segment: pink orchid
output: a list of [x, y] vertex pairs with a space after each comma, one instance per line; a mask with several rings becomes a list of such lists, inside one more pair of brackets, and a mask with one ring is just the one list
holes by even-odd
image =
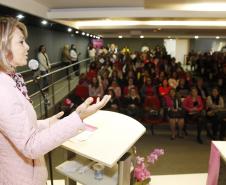
[[134, 176], [136, 180], [136, 181], [140, 182], [149, 179], [151, 175], [150, 170], [149, 172], [148, 168], [150, 164], [154, 164], [158, 159], [161, 155], [164, 155], [164, 150], [162, 149], [155, 149], [146, 157], [146, 161], [144, 157], [137, 156], [136, 159], [136, 165], [134, 169]]

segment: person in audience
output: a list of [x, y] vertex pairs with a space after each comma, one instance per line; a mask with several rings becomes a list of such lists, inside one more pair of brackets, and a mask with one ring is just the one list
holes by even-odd
[[191, 120], [195, 123], [197, 124], [197, 142], [201, 144], [203, 143], [203, 142], [201, 138], [201, 132], [204, 125], [204, 118], [202, 112], [204, 108], [203, 104], [202, 99], [199, 95], [198, 97], [198, 92], [196, 87], [192, 87], [191, 90], [191, 94], [184, 99], [183, 104], [183, 108], [185, 109], [186, 113], [186, 119]]
[[0, 155], [0, 183], [6, 185], [42, 185], [46, 184], [47, 178], [47, 169], [45, 164], [44, 155], [55, 148], [59, 146], [70, 138], [75, 136], [81, 131], [85, 129], [85, 125], [82, 120], [91, 115], [104, 106], [109, 101], [110, 96], [106, 95], [100, 102], [99, 99], [96, 103], [91, 105], [93, 98], [88, 98], [80, 105], [68, 116], [60, 120], [58, 119], [63, 115], [63, 111], [49, 118], [42, 120], [37, 120], [37, 116], [27, 92], [27, 90], [23, 79], [21, 75], [15, 72], [17, 67], [27, 65], [28, 52], [29, 47], [25, 40], [27, 36], [27, 30], [24, 24], [18, 21], [17, 19], [8, 17], [0, 17], [0, 84], [1, 88], [0, 95], [1, 102], [0, 113], [0, 146], [1, 150]]
[[[38, 51], [39, 51], [37, 56], [40, 66], [39, 64], [39, 68], [41, 75], [44, 75], [48, 74], [49, 70], [50, 72], [51, 67], [48, 55], [46, 51], [46, 47], [44, 45], [40, 45]], [[48, 77], [46, 76], [44, 77], [43, 78], [43, 82], [42, 87], [48, 86]]]
[[161, 97], [163, 97], [169, 94], [169, 93], [171, 89], [171, 88], [168, 84], [167, 78], [166, 80], [165, 78], [162, 83], [163, 84], [159, 86], [159, 93]]
[[108, 89], [108, 94], [111, 95], [111, 98], [107, 104], [106, 103], [105, 109], [110, 111], [119, 112], [120, 110], [120, 104], [119, 97], [118, 99], [115, 95], [114, 89], [110, 87]]
[[133, 78], [129, 78], [128, 80], [128, 84], [125, 88], [124, 86], [123, 93], [123, 94], [125, 97], [129, 95], [130, 89], [135, 88], [136, 88], [134, 82]]
[[88, 83], [86, 79], [86, 75], [83, 73], [81, 75], [80, 73], [79, 81], [75, 88], [75, 93], [72, 99], [72, 101], [73, 101], [75, 105], [78, 105], [82, 103], [85, 99], [89, 97], [89, 92]]
[[147, 77], [146, 81], [145, 81], [140, 90], [140, 92], [142, 100], [143, 100], [148, 96], [153, 96], [154, 94], [154, 90], [152, 84], [151, 78], [149, 77]]
[[126, 113], [127, 115], [139, 120], [140, 118], [140, 108], [141, 102], [139, 94], [138, 95], [137, 90], [135, 87], [131, 87], [133, 88], [130, 88], [128, 96], [126, 98]]
[[175, 89], [171, 89], [169, 95], [166, 95], [165, 98], [167, 108], [171, 131], [171, 139], [174, 140], [176, 135], [176, 122], [178, 125], [179, 131], [178, 136], [181, 138], [183, 138], [182, 129], [183, 131], [184, 123], [184, 112], [183, 107], [181, 101], [181, 99], [176, 95], [176, 91]]
[[[225, 124], [226, 124], [224, 119], [226, 118], [226, 110], [224, 106], [224, 100], [222, 96], [220, 95], [219, 90], [216, 86], [212, 90], [211, 95], [207, 97], [206, 105], [207, 109], [207, 117], [211, 123], [212, 124], [212, 128], [213, 138], [215, 140], [217, 139], [224, 140], [225, 132]], [[219, 133], [219, 138], [218, 135], [218, 131]]]
[[[72, 64], [78, 63], [78, 57], [80, 54], [81, 53], [77, 52], [77, 50], [74, 44], [71, 44], [71, 46], [69, 52]], [[80, 71], [80, 64], [76, 64], [78, 65], [74, 65], [73, 68], [76, 75], [78, 76], [80, 72], [79, 69]]]
[[112, 82], [108, 89], [110, 88], [114, 90], [114, 94], [116, 98], [120, 98], [121, 96], [121, 89], [118, 83], [116, 83], [118, 82], [114, 80], [113, 82], [112, 80]]
[[99, 77], [97, 78], [98, 77], [93, 77], [91, 82], [89, 86], [89, 96], [92, 97], [96, 99], [98, 97], [102, 97], [104, 94], [103, 87], [101, 83], [101, 79]]
[[206, 99], [208, 95], [208, 92], [204, 85], [204, 82], [202, 78], [198, 78], [196, 83], [196, 87], [198, 92], [198, 94], [202, 99], [205, 104]]
[[64, 45], [64, 46], [62, 54], [62, 60], [64, 64], [65, 66], [66, 64], [66, 66], [71, 64], [72, 62], [70, 54], [70, 48], [68, 44]]
[[[72, 63], [70, 55], [69, 46], [67, 43], [66, 46], [65, 44], [62, 52], [62, 61], [65, 66], [67, 66], [71, 64]], [[69, 69], [70, 68], [66, 69], [66, 73], [69, 79]]]
[[96, 55], [96, 50], [91, 43], [88, 48], [88, 54], [91, 62], [95, 61]]
[[184, 78], [180, 78], [179, 80], [179, 84], [176, 89], [176, 91], [180, 97], [184, 99], [185, 97], [189, 95], [189, 88], [187, 84], [186, 83], [185, 79]]
[[169, 78], [168, 83], [170, 87], [176, 89], [179, 83], [178, 76], [177, 78], [177, 73], [175, 72], [173, 72], [171, 77]]

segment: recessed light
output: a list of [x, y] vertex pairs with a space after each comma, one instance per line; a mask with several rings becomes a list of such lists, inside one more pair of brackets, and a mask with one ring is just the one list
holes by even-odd
[[89, 36], [89, 33], [87, 33], [86, 36]]
[[70, 32], [72, 31], [72, 28], [69, 28], [67, 29], [69, 33]]
[[78, 34], [79, 32], [80, 31], [76, 30], [75, 33]]
[[24, 16], [25, 15], [19, 14], [15, 17], [17, 17], [17, 19], [21, 20], [22, 18], [23, 20]]
[[43, 20], [40, 22], [44, 25], [47, 25], [49, 23], [45, 20]]
[[119, 35], [118, 38], [123, 38], [123, 36], [121, 35]]
[[141, 35], [140, 38], [143, 39], [144, 37], [145, 36]]
[[85, 35], [85, 32], [82, 32], [82, 35]]

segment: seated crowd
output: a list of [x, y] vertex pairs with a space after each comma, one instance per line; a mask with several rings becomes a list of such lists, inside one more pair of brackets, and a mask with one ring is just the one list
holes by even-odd
[[[207, 73], [200, 73], [199, 67], [194, 67], [194, 71], [190, 72], [186, 72], [179, 62], [166, 53], [165, 48], [157, 46], [155, 49], [150, 49], [140, 52], [130, 52], [130, 50], [124, 48], [121, 52], [105, 49], [105, 52], [100, 52], [93, 60], [90, 64], [89, 71], [85, 74], [80, 74], [79, 83], [75, 88], [75, 92], [70, 98], [75, 105], [80, 104], [86, 97], [90, 96], [94, 98], [101, 97], [105, 94], [111, 94], [112, 98], [104, 109], [123, 113], [132, 117], [143, 123], [152, 123], [153, 120], [160, 119], [164, 121], [169, 121], [172, 141], [177, 136], [182, 138], [187, 131], [186, 127], [187, 123], [191, 122], [197, 126], [197, 142], [202, 143], [201, 132], [206, 128], [207, 134], [210, 138], [224, 140], [225, 130], [226, 113], [224, 109], [224, 96], [220, 95], [220, 88], [225, 84], [226, 66], [222, 64], [222, 68], [217, 69], [222, 76], [218, 78], [222, 82], [212, 80], [203, 76]], [[213, 62], [218, 62], [216, 57]], [[205, 70], [205, 64], [201, 71]]]

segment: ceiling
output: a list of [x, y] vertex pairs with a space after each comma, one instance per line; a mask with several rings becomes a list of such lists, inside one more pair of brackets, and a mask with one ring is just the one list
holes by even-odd
[[[212, 0], [210, 1], [198, 0], [122, 0], [107, 1], [105, 0], [81, 0], [83, 1], [73, 0], [21, 0], [16, 6], [16, 2], [9, 4], [9, 0], [0, 0], [9, 5], [13, 6], [36, 15], [65, 24], [71, 27], [77, 28], [89, 33], [100, 35], [106, 38], [113, 38], [121, 35], [128, 38], [138, 38], [141, 34], [145, 37], [178, 38], [191, 38], [198, 34], [199, 37], [212, 38], [218, 36], [222, 38], [226, 38], [226, 0]], [[26, 7], [22, 6], [22, 2], [26, 3]]]

